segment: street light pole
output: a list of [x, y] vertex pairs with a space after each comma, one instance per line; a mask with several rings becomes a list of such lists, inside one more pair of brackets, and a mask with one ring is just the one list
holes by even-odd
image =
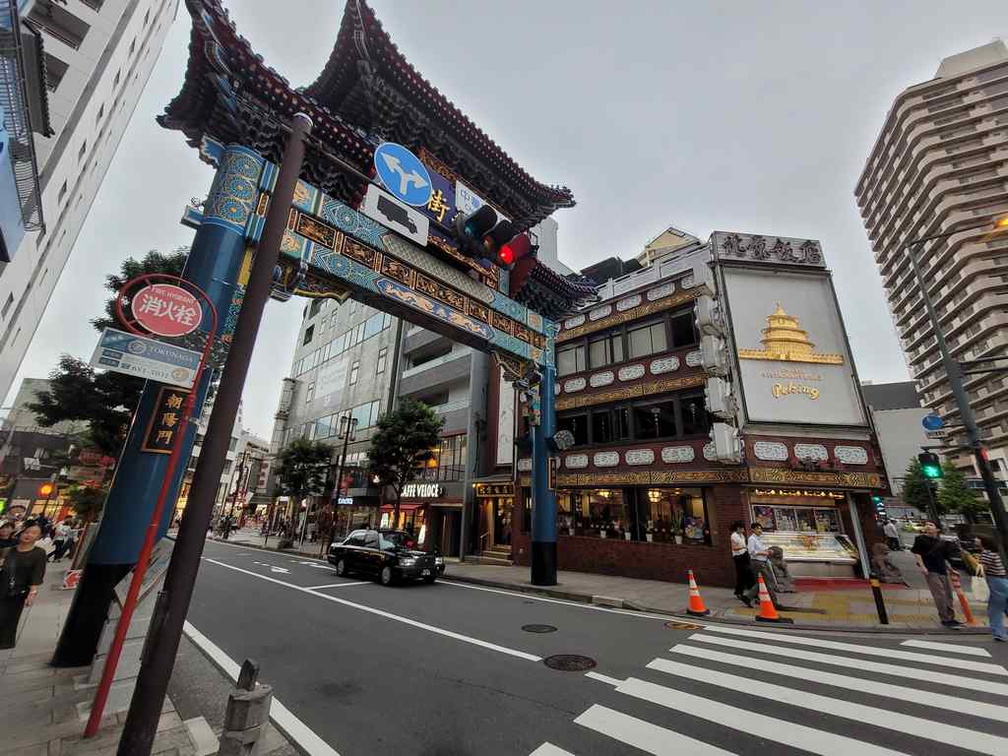
[[947, 238], [961, 232], [991, 227], [1000, 228], [1008, 227], [1008, 217], [994, 223], [986, 222], [981, 225], [962, 227], [944, 233], [904, 242], [916, 281], [920, 289], [925, 306], [938, 346], [943, 367], [947, 374], [960, 417], [966, 433], [968, 442], [983, 481], [998, 533], [1001, 553], [1004, 560], [1008, 543], [1008, 523], [996, 480], [990, 467], [973, 411], [964, 387], [960, 364], [950, 353], [929, 291], [922, 274], [917, 254], [917, 248], [930, 241]]
[[[354, 432], [358, 423], [358, 418], [352, 418], [344, 415], [340, 420], [340, 436], [343, 440], [343, 446], [339, 458], [337, 472], [335, 491], [336, 499], [336, 506], [334, 511], [334, 515], [339, 512], [339, 502], [341, 486], [348, 445], [351, 440], [355, 440], [355, 436]], [[335, 515], [333, 521], [334, 530], [333, 534], [335, 537], [335, 528], [338, 521]]]

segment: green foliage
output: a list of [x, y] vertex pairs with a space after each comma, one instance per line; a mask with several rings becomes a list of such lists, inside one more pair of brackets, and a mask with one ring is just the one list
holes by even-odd
[[87, 523], [95, 521], [103, 508], [109, 489], [83, 485], [77, 485], [70, 488], [68, 496], [70, 508]]
[[[64, 353], [60, 358], [57, 368], [50, 375], [50, 391], [37, 393], [37, 402], [28, 404], [28, 408], [39, 416], [41, 425], [48, 427], [65, 420], [86, 421], [95, 447], [108, 456], [118, 457], [125, 439], [133, 413], [139, 401], [144, 383], [142, 379], [114, 372], [97, 372], [85, 361]], [[151, 273], [182, 274], [188, 250], [180, 249], [166, 255], [151, 250], [140, 261], [129, 257], [121, 264], [119, 274], [107, 276], [105, 287], [115, 295], [127, 281], [140, 275]], [[90, 321], [99, 332], [107, 327], [120, 327], [116, 318], [114, 295], [106, 303], [104, 309], [105, 315]]]
[[988, 504], [975, 490], [968, 487], [964, 473], [947, 462], [943, 466], [944, 473], [938, 493], [937, 500], [942, 511], [953, 512], [963, 515], [970, 522], [976, 522], [978, 516], [989, 510]]
[[416, 479], [425, 462], [433, 458], [434, 450], [439, 442], [443, 420], [426, 404], [405, 398], [400, 400], [396, 409], [381, 416], [377, 423], [377, 430], [371, 439], [371, 445], [368, 452], [368, 464], [370, 472], [377, 476], [381, 485], [391, 487], [395, 494], [394, 522], [398, 521], [399, 507], [403, 488], [409, 483]]
[[330, 444], [304, 439], [296, 439], [286, 446], [278, 455], [278, 484], [281, 492], [298, 500], [308, 495], [321, 494], [324, 490], [333, 448]]
[[[904, 475], [903, 488], [903, 499], [907, 506], [914, 507], [929, 517], [931, 510], [931, 496], [928, 492], [929, 479], [924, 476], [919, 460], [914, 456], [909, 462]], [[935, 498], [940, 514], [942, 513], [940, 501]]]

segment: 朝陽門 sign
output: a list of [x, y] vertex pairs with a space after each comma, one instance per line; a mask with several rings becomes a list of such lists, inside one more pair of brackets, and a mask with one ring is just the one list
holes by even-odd
[[182, 389], [171, 387], [162, 387], [159, 392], [153, 413], [142, 442], [141, 451], [155, 453], [170, 454], [177, 433], [185, 431], [182, 422], [182, 409], [189, 392]]
[[202, 308], [197, 298], [184, 288], [175, 285], [163, 283], [156, 283], [145, 287], [135, 294], [131, 303], [131, 310], [138, 323], [149, 332], [159, 336], [174, 337], [185, 335], [195, 330], [202, 320]]

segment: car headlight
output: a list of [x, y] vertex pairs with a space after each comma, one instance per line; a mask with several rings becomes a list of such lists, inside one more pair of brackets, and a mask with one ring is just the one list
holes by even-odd
[[435, 558], [435, 565], [440, 566], [444, 565], [444, 558], [439, 556]]
[[416, 565], [416, 559], [412, 557], [404, 557], [399, 560], [400, 566], [406, 567], [410, 567]]

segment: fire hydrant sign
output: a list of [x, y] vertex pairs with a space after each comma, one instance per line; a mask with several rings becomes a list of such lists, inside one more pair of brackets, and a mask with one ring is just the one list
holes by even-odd
[[132, 298], [131, 307], [133, 315], [141, 326], [155, 335], [170, 337], [182, 336], [192, 332], [199, 326], [202, 318], [202, 308], [196, 297], [181, 287], [172, 284], [156, 283], [143, 288]]
[[90, 362], [92, 366], [155, 381], [189, 388], [193, 386], [196, 371], [201, 358], [200, 352], [179, 347], [148, 338], [110, 328], [105, 328]]

